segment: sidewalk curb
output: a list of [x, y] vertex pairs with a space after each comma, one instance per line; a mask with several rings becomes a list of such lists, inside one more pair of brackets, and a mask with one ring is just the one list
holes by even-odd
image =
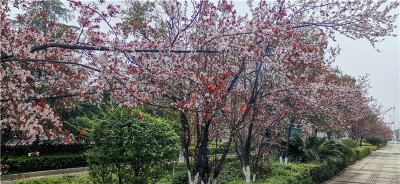
[[33, 172], [20, 173], [8, 175], [4, 175], [0, 176], [0, 182], [6, 184], [4, 183], [9, 183], [14, 182], [11, 180], [27, 179], [32, 177], [36, 177], [52, 175], [63, 174], [73, 173], [77, 172], [88, 171], [89, 169], [89, 167], [79, 167], [77, 168], [70, 168], [53, 170], [49, 170]]

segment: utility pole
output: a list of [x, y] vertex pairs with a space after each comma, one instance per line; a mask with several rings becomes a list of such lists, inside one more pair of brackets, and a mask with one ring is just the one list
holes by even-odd
[[394, 128], [393, 130], [394, 136], [394, 140], [396, 146], [397, 143], [396, 130], [396, 126], [395, 111], [395, 107], [393, 107], [393, 124]]

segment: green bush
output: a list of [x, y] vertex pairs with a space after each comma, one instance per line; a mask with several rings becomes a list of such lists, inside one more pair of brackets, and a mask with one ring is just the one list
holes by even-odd
[[90, 167], [90, 174], [94, 180], [94, 183], [147, 183], [154, 170], [153, 167], [164, 160], [173, 158], [179, 149], [179, 139], [172, 126], [172, 122], [165, 119], [155, 118], [137, 109], [130, 111], [126, 108], [114, 108], [112, 105], [108, 110], [102, 113], [102, 118], [96, 119], [96, 124], [91, 137], [94, 142], [93, 149], [88, 152], [88, 156]]
[[34, 179], [23, 181], [16, 182], [15, 184], [93, 184], [91, 180], [90, 181], [90, 176], [87, 174], [83, 174], [85, 175], [71, 175], [59, 177], [44, 178]]
[[290, 183], [303, 184], [301, 183], [307, 184], [314, 183], [311, 176], [312, 170], [318, 165], [312, 164], [296, 164], [290, 163], [286, 164], [274, 163], [272, 165], [272, 170], [270, 174], [270, 176], [284, 178], [284, 180]]
[[378, 145], [378, 149], [379, 149], [387, 145], [387, 143], [383, 143]]
[[372, 150], [370, 151], [376, 151], [378, 148], [378, 146], [362, 146], [364, 147], [368, 147]]
[[[309, 163], [314, 161], [321, 162], [325, 161], [328, 157], [336, 157], [340, 159], [344, 159], [346, 163], [353, 163], [354, 158], [356, 154], [347, 146], [339, 142], [332, 140], [328, 140], [325, 138], [319, 138], [315, 136], [310, 136], [303, 138], [300, 134], [296, 134], [292, 139], [290, 147], [291, 157], [304, 163]], [[351, 140], [344, 142], [353, 142]]]
[[330, 163], [326, 161], [324, 162], [319, 164], [311, 171], [311, 175], [313, 179], [313, 181], [318, 182], [316, 183], [321, 183], [328, 180], [332, 177], [336, 175], [336, 170], [333, 166], [329, 164]]
[[359, 143], [356, 141], [352, 139], [346, 139], [342, 140], [342, 143], [348, 147], [350, 148], [354, 148], [359, 147]]
[[345, 163], [344, 159], [343, 159], [339, 157], [330, 157], [323, 162], [319, 164], [315, 167], [313, 169], [311, 172], [312, 180], [317, 183], [321, 183], [330, 179], [334, 176], [336, 175], [345, 168], [347, 164]]
[[354, 150], [340, 143], [336, 143], [335, 146], [338, 151], [339, 151], [337, 156], [330, 156], [325, 159], [315, 167], [313, 169], [311, 172], [313, 174], [311, 174], [313, 181], [317, 183], [321, 183], [330, 179], [344, 169], [355, 162], [356, 160], [356, 154]]
[[387, 142], [387, 140], [379, 137], [370, 137], [365, 140], [368, 144], [369, 143], [372, 144], [374, 146], [378, 146], [380, 144], [386, 144]]
[[186, 163], [178, 163], [172, 164], [174, 163], [171, 163], [167, 164], [160, 164], [160, 168], [161, 170], [160, 175], [162, 175], [161, 177], [155, 178], [153, 179], [156, 179], [152, 182], [148, 182], [148, 183], [165, 184], [187, 184], [188, 182], [188, 175], [187, 170]]
[[234, 181], [239, 181], [243, 180], [244, 176], [241, 168], [240, 161], [237, 159], [226, 159], [223, 170], [220, 174], [217, 179], [218, 181], [218, 183], [228, 183]]
[[364, 147], [359, 147], [352, 149], [355, 151], [357, 160], [359, 160], [367, 156], [367, 155], [371, 154], [371, 151], [370, 147], [366, 146], [362, 146]]
[[[294, 183], [299, 184], [310, 184], [314, 183], [311, 176], [312, 170], [318, 165], [310, 164], [293, 164], [295, 163], [282, 164], [277, 162], [272, 164], [272, 170], [266, 174], [264, 173], [260, 173], [255, 183], [270, 184], [290, 184]], [[220, 183], [239, 184], [243, 184], [247, 183], [242, 179], [239, 179], [233, 176], [230, 180], [222, 181], [217, 181]], [[223, 171], [226, 172], [226, 170]]]
[[1, 163], [8, 164], [10, 167], [9, 172], [17, 173], [20, 172], [30, 172], [35, 171], [50, 170], [66, 168], [79, 167], [88, 166], [86, 154], [55, 154], [57, 155], [52, 155], [28, 156], [12, 157]]
[[229, 184], [246, 184], [248, 183], [244, 180], [236, 180], [229, 182]]
[[[263, 181], [257, 180], [255, 182], [251, 182], [251, 183], [256, 184], [292, 184], [288, 182], [291, 179], [287, 179], [290, 177], [285, 177], [275, 176], [273, 177], [267, 178], [267, 179]], [[235, 180], [227, 183], [231, 184], [246, 184], [248, 183], [244, 180]]]
[[363, 142], [362, 145], [363, 146], [372, 146], [372, 144]]
[[292, 184], [290, 183], [289, 182], [290, 178], [289, 180], [288, 177], [282, 177], [276, 176], [274, 177], [268, 178], [265, 182], [265, 184]]
[[1, 146], [1, 155], [3, 159], [5, 155], [6, 156], [13, 156], [11, 157], [20, 156], [27, 156], [28, 154], [29, 153], [37, 151], [44, 155], [55, 154], [60, 153], [64, 154], [69, 153], [81, 153], [85, 152], [88, 148], [89, 147], [85, 144], [81, 144], [76, 143], [72, 144], [35, 144], [29, 145], [7, 146]]
[[344, 146], [338, 146], [338, 148], [342, 154], [340, 158], [342, 158], [342, 167], [343, 169], [354, 163], [356, 160], [356, 154], [354, 150], [348, 147], [343, 144], [342, 145]]
[[171, 180], [171, 184], [187, 184], [189, 183], [188, 178], [188, 173], [186, 172], [178, 172], [176, 173], [174, 174], [176, 175], [172, 175]]

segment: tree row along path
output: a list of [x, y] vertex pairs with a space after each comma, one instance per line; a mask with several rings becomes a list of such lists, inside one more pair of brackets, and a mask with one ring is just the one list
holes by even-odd
[[381, 149], [374, 152], [370, 155], [363, 159], [359, 161], [345, 170], [342, 174], [336, 177], [332, 180], [325, 184], [351, 184], [355, 183], [362, 184], [400, 184], [400, 143], [389, 142], [389, 144]]

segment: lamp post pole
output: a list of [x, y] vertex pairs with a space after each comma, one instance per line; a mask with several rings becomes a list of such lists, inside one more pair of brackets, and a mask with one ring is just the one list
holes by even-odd
[[396, 126], [395, 111], [395, 107], [393, 107], [393, 124], [394, 128], [393, 126], [394, 130], [393, 128], [394, 136], [394, 140], [396, 146], [397, 143], [396, 130]]

